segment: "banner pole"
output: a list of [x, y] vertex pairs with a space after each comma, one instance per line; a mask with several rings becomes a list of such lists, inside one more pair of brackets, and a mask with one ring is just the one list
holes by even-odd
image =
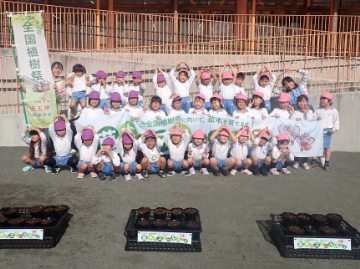
[[[9, 14], [10, 13], [6, 12], [7, 19], [11, 42], [13, 54], [14, 59], [16, 68], [17, 76], [17, 81], [20, 85], [21, 82], [21, 79], [20, 79], [18, 67], [15, 51], [14, 42], [11, 27], [9, 16]], [[22, 104], [25, 118], [26, 126], [27, 129], [28, 127], [28, 121], [26, 113], [25, 105], [23, 99], [24, 101], [22, 87], [19, 88], [20, 91]], [[28, 131], [28, 136], [30, 136], [29, 132]]]

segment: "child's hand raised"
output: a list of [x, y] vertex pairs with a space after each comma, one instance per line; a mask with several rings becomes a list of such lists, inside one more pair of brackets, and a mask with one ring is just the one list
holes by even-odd
[[251, 99], [248, 105], [248, 106], [250, 109], [253, 105], [253, 101]]
[[295, 111], [294, 107], [290, 104], [289, 103], [289, 108], [291, 113], [293, 114]]
[[116, 79], [113, 75], [111, 78], [111, 79], [114, 84], [116, 80]]
[[104, 114], [109, 115], [110, 115], [110, 111], [106, 105], [104, 105]]
[[209, 152], [209, 148], [207, 144], [206, 143], [205, 153], [208, 154]]
[[143, 109], [144, 113], [147, 109], [147, 105], [144, 105]]
[[192, 156], [192, 147], [193, 146], [189, 145], [188, 150], [188, 155], [191, 156]]

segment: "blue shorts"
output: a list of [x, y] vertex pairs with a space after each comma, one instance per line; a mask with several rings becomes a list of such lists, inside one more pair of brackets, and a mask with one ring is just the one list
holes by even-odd
[[267, 110], [270, 115], [271, 108], [271, 104], [270, 100], [266, 100], [264, 101], [265, 103], [265, 107]]
[[67, 161], [70, 160], [68, 159], [72, 157], [72, 154], [69, 153], [68, 155], [64, 156], [59, 156], [57, 155], [53, 157], [56, 161], [56, 165], [59, 166], [67, 166]]
[[218, 168], [222, 168], [226, 166], [225, 164], [226, 162], [229, 158], [223, 159], [222, 160], [215, 157], [216, 161], [217, 159], [218, 165], [217, 164]]
[[200, 164], [201, 160], [195, 161], [194, 159], [195, 164], [194, 167], [200, 167], [201, 165]]
[[190, 109], [191, 104], [190, 103], [190, 98], [186, 96], [187, 97], [181, 97], [181, 109], [185, 111], [185, 113], [188, 113]]
[[90, 162], [85, 162], [81, 160], [79, 160], [78, 165], [78, 169], [80, 172], [80, 165], [84, 163], [88, 164], [87, 165], [87, 167], [86, 172], [87, 172], [91, 171], [89, 170]]
[[172, 169], [177, 170], [182, 170], [181, 163], [186, 160], [184, 159], [183, 159], [179, 161], [175, 161], [171, 159], [167, 160], [169, 161], [173, 161], [175, 165], [176, 166]]
[[210, 100], [209, 102], [205, 102], [205, 109], [209, 111], [210, 109], [211, 111], [212, 107]]
[[232, 115], [232, 113], [233, 113], [235, 109], [234, 100], [232, 99], [223, 99], [224, 109], [226, 110], [228, 114]]
[[[130, 172], [131, 174], [135, 174], [136, 173], [135, 168], [135, 167], [137, 164], [137, 162], [134, 162], [129, 164], [130, 166]], [[124, 173], [123, 168], [125, 164], [123, 161], [121, 164], [121, 169]]]
[[330, 148], [331, 141], [332, 137], [332, 133], [330, 133], [331, 128], [327, 128], [329, 129], [323, 129], [323, 147], [326, 148]]
[[113, 174], [115, 172], [112, 168], [112, 167], [111, 163], [110, 165], [108, 165], [104, 163], [104, 165], [102, 169], [100, 170], [107, 175]]
[[259, 159], [259, 161], [257, 167], [260, 168], [261, 168], [263, 164], [263, 160], [265, 159]]
[[241, 160], [242, 163], [240, 167], [242, 170], [244, 167], [244, 161], [248, 158], [243, 158], [245, 159]]
[[167, 114], [166, 111], [166, 105], [164, 104], [162, 104], [160, 108], [160, 111], [166, 112], [164, 113]]
[[284, 164], [283, 164], [282, 160], [279, 160], [276, 165], [276, 169], [279, 170], [281, 170], [282, 169]]
[[80, 91], [78, 92], [73, 92], [71, 98], [71, 99], [75, 99], [78, 102], [82, 101], [80, 100], [85, 100], [87, 99], [86, 94], [86, 92], [84, 91]]
[[33, 166], [33, 167], [38, 168], [38, 167], [42, 167], [44, 166], [39, 163], [39, 159], [37, 158], [36, 157], [34, 165]]
[[151, 166], [149, 170], [148, 168], [148, 172], [151, 173], [158, 173], [160, 169], [160, 167], [156, 166], [156, 162], [154, 163], [150, 163]]
[[110, 102], [109, 104], [108, 99], [100, 99], [100, 101], [98, 107], [102, 109], [103, 110], [104, 110], [104, 106], [106, 106], [109, 110], [110, 108]]

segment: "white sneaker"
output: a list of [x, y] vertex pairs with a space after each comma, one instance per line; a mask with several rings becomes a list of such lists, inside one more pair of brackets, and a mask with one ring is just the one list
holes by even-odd
[[246, 169], [242, 169], [241, 172], [242, 173], [248, 175], [252, 175], [253, 174], [250, 170]]
[[287, 174], [287, 175], [292, 173], [286, 168], [282, 168], [281, 170], [283, 174]]
[[194, 167], [192, 167], [189, 169], [189, 173], [192, 175], [196, 174]]
[[131, 181], [132, 179], [130, 174], [125, 174], [127, 175], [124, 175], [125, 180], [127, 181]]
[[308, 164], [309, 163], [303, 163], [302, 167], [306, 170], [309, 170], [310, 168]]
[[73, 149], [71, 149], [70, 152], [72, 155], [76, 154], [77, 150]]
[[276, 168], [271, 168], [269, 172], [273, 175], [279, 175], [279, 173]]
[[235, 176], [237, 172], [237, 170], [236, 169], [232, 169], [230, 173], [230, 175]]
[[208, 175], [209, 173], [207, 169], [208, 168], [201, 168], [200, 171], [203, 175]]
[[325, 164], [325, 158], [326, 157], [322, 156], [320, 158], [322, 166], [326, 165]]
[[298, 162], [294, 162], [293, 167], [294, 169], [298, 169], [299, 165], [299, 163]]

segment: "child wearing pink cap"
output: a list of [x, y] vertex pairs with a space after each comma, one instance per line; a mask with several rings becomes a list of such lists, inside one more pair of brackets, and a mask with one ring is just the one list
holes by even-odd
[[[175, 170], [181, 170], [181, 175], [190, 176], [189, 170], [189, 165], [188, 161], [184, 159], [185, 152], [190, 141], [190, 136], [187, 130], [183, 128], [182, 123], [177, 122], [164, 133], [163, 141], [169, 149], [170, 154], [170, 158], [167, 163], [169, 170], [167, 176], [171, 177], [171, 176], [175, 175]], [[175, 129], [178, 125], [180, 129]]]
[[[44, 160], [52, 153], [48, 146], [48, 141], [43, 129], [41, 128], [31, 127], [21, 132], [21, 138], [29, 147], [29, 155], [23, 155], [21, 159], [27, 165], [22, 169], [24, 172], [32, 170], [36, 168], [42, 167], [44, 164]], [[51, 173], [52, 169], [45, 165], [45, 173]], [[28, 131], [30, 134], [30, 139], [27, 135]]]
[[[181, 98], [181, 109], [185, 111], [185, 113], [188, 113], [190, 108], [190, 100], [189, 95], [191, 87], [196, 75], [193, 69], [188, 64], [184, 62], [179, 62], [170, 72], [170, 78], [173, 84], [175, 89], [175, 93], [178, 94]], [[183, 63], [189, 70], [188, 72], [185, 68], [180, 70], [178, 76], [178, 80], [175, 76], [175, 70]]]
[[231, 116], [237, 119], [242, 118], [250, 118], [251, 116], [250, 109], [246, 107], [247, 98], [246, 95], [242, 94], [238, 94], [240, 95], [237, 95], [234, 101], [236, 106], [236, 108]]
[[[270, 69], [264, 65], [261, 69], [260, 68], [254, 76], [253, 75], [253, 80], [254, 92], [260, 92], [264, 94], [263, 98], [265, 103], [265, 107], [267, 110], [269, 114], [271, 110], [271, 105], [270, 101], [271, 93], [274, 89], [274, 87], [276, 79], [276, 75], [272, 73]], [[259, 80], [258, 79], [258, 75], [259, 77], [260, 75]]]
[[217, 94], [214, 94], [210, 99], [210, 100], [212, 107], [213, 108], [208, 111], [210, 113], [207, 115], [213, 115], [220, 116], [224, 115], [225, 116], [230, 116], [224, 108], [223, 110], [222, 96]]
[[[225, 109], [229, 115], [233, 115], [232, 114], [235, 109], [234, 103], [234, 99], [237, 94], [235, 93], [237, 92], [235, 84], [236, 78], [236, 74], [230, 63], [227, 62], [222, 69], [219, 75], [219, 94], [221, 95], [223, 104]], [[228, 72], [223, 73], [227, 65], [230, 69], [232, 73]]]
[[[209, 68], [203, 68], [201, 72], [197, 76], [195, 81], [198, 88], [199, 93], [204, 95], [205, 97], [205, 109], [207, 110], [211, 109], [211, 104], [210, 99], [214, 93], [214, 87], [217, 81], [217, 77], [215, 73]], [[213, 80], [211, 82], [211, 78], [212, 76]]]
[[228, 170], [232, 168], [235, 164], [235, 159], [232, 157], [228, 158], [228, 153], [232, 143], [228, 140], [230, 136], [232, 141], [236, 141], [233, 134], [227, 126], [223, 124], [211, 135], [210, 140], [212, 151], [212, 156], [213, 156], [210, 160], [210, 165], [213, 170], [214, 176], [220, 176], [220, 172], [219, 167], [225, 176], [229, 176], [229, 172]]
[[156, 96], [152, 96], [150, 103], [150, 105], [149, 110], [146, 110], [145, 112], [146, 106], [144, 106], [144, 108], [140, 116], [141, 118], [148, 117], [160, 119], [161, 118], [166, 117], [166, 116], [165, 112], [161, 110], [162, 103], [162, 99], [158, 96], [154, 95]]
[[79, 151], [80, 159], [78, 165], [78, 170], [79, 172], [77, 178], [80, 179], [84, 178], [86, 172], [90, 172], [90, 176], [93, 178], [97, 177], [95, 166], [91, 162], [97, 151], [99, 143], [99, 137], [94, 129], [94, 126], [88, 125], [80, 129], [75, 136], [74, 140], [75, 144]]
[[[241, 128], [240, 128], [235, 136], [235, 140], [230, 141], [232, 145], [231, 147], [230, 154], [235, 160], [235, 164], [233, 168], [230, 173], [230, 175], [235, 176], [239, 168], [241, 168], [241, 173], [248, 175], [252, 175], [252, 172], [248, 168], [252, 165], [252, 160], [247, 158], [248, 153], [249, 149], [253, 146], [255, 139], [253, 134], [251, 131], [249, 126], [246, 124]], [[248, 139], [250, 135], [250, 139]]]
[[139, 147], [144, 155], [143, 159], [141, 160], [142, 172], [142, 177], [148, 178], [150, 173], [158, 173], [161, 178], [167, 177], [164, 171], [166, 165], [166, 161], [165, 157], [161, 156], [161, 149], [163, 146], [163, 142], [156, 133], [156, 132], [150, 129], [145, 132], [139, 137]]
[[136, 91], [138, 94], [138, 105], [142, 107], [143, 107], [143, 97], [146, 90], [146, 87], [142, 79], [142, 73], [139, 71], [134, 71], [132, 75], [133, 80], [133, 84], [129, 86], [127, 90], [129, 94], [132, 91]]
[[120, 169], [120, 159], [114, 148], [115, 143], [114, 139], [110, 137], [106, 137], [102, 143], [102, 147], [92, 159], [91, 161], [94, 166], [98, 172], [98, 176], [101, 181], [105, 180], [107, 175], [111, 176], [110, 177], [109, 181], [115, 181], [119, 175]]
[[78, 102], [79, 103], [80, 103], [82, 108], [86, 108], [86, 88], [91, 85], [94, 78], [91, 74], [87, 74], [84, 66], [80, 64], [75, 64], [72, 69], [72, 74], [71, 72], [68, 76], [64, 77], [65, 80], [71, 88], [71, 101], [69, 106], [70, 108], [70, 116], [73, 117], [75, 116], [75, 110], [74, 110]]
[[161, 70], [159, 67], [155, 66], [155, 72], [152, 82], [153, 80], [153, 87], [156, 94], [156, 95], [160, 97], [162, 101], [162, 104], [160, 110], [166, 113], [166, 105], [168, 102], [172, 93], [171, 92], [171, 82], [169, 77], [167, 73]]
[[189, 114], [201, 114], [206, 115], [209, 113], [207, 109], [205, 109], [205, 103], [206, 105], [205, 99], [206, 101], [206, 96], [203, 94], [197, 94], [195, 97], [193, 104], [194, 107], [189, 110]]
[[108, 76], [103, 70], [100, 70], [96, 72], [96, 80], [95, 84], [92, 85], [91, 88], [92, 91], [96, 91], [100, 93], [100, 102], [98, 106], [102, 109], [104, 110], [109, 108], [109, 104], [108, 100], [110, 95], [113, 90], [113, 86], [106, 84], [106, 80]]
[[[49, 126], [49, 135], [53, 142], [56, 154], [56, 155], [52, 157], [48, 157], [48, 158], [44, 160], [44, 164], [52, 168], [53, 174], [58, 174], [60, 170], [60, 166], [69, 166], [71, 173], [77, 173], [78, 158], [70, 153], [71, 145], [73, 138], [73, 132], [71, 128], [70, 124], [66, 116], [63, 114], [61, 115], [55, 115], [52, 122]], [[63, 120], [54, 121], [59, 117], [64, 118], [64, 122]]]
[[143, 105], [142, 107], [139, 103], [139, 97], [138, 92], [133, 90], [134, 91], [130, 91], [128, 95], [129, 104], [124, 107], [124, 110], [130, 114], [135, 120], [138, 120], [143, 112]]
[[[262, 130], [258, 132], [258, 134], [251, 149], [251, 156], [253, 167], [253, 171], [252, 171], [254, 176], [260, 176], [260, 174], [264, 176], [268, 176], [268, 172], [270, 168], [271, 158], [268, 154], [272, 149], [276, 146], [277, 142], [276, 138], [270, 130], [267, 127]], [[269, 141], [270, 136], [271, 136], [271, 140]]]
[[168, 116], [173, 116], [181, 114], [186, 114], [186, 113], [182, 108], [181, 110], [182, 103], [182, 99], [180, 95], [175, 93], [171, 95], [169, 100], [166, 105], [166, 112]]
[[246, 73], [242, 72], [239, 64], [235, 64], [234, 66], [237, 70], [236, 75], [236, 79], [234, 85], [235, 83], [235, 96], [239, 95], [240, 94], [246, 95], [244, 88], [245, 74]]
[[118, 137], [115, 142], [116, 147], [122, 160], [121, 165], [122, 172], [123, 170], [125, 181], [132, 181], [131, 174], [135, 174], [138, 179], [143, 179], [143, 176], [141, 174], [142, 166], [136, 162], [137, 152], [139, 148], [140, 142], [134, 138], [134, 134], [127, 129], [123, 129]]
[[291, 173], [287, 168], [290, 163], [290, 162], [294, 161], [294, 156], [291, 152], [291, 151], [288, 147], [288, 145], [290, 141], [289, 137], [285, 134], [279, 134], [276, 138], [277, 142], [277, 146], [274, 147], [271, 152], [271, 156], [272, 160], [270, 168], [270, 173], [274, 175], [279, 175], [278, 169], [279, 171], [280, 169], [283, 174], [291, 174]]
[[85, 119], [93, 118], [95, 117], [99, 117], [104, 115], [104, 110], [99, 107], [100, 99], [100, 93], [96, 91], [92, 91], [89, 95], [88, 106], [83, 109], [81, 114], [78, 120]]
[[268, 114], [268, 110], [265, 108], [264, 95], [262, 92], [256, 92], [252, 95], [252, 99], [249, 103], [248, 106], [250, 110], [251, 119], [261, 119], [263, 120], [269, 116]]
[[192, 142], [189, 143], [188, 148], [188, 158], [187, 160], [189, 164], [189, 171], [190, 175], [195, 174], [196, 174], [194, 167], [198, 167], [200, 168], [200, 172], [204, 175], [208, 175], [209, 173], [207, 169], [210, 163], [209, 160], [209, 148], [207, 144], [205, 142], [205, 135], [203, 131], [199, 129], [200, 130], [195, 130], [192, 136]]
[[[325, 153], [325, 158], [324, 169], [329, 172], [330, 168], [329, 163], [331, 155], [330, 147], [332, 135], [339, 130], [339, 114], [337, 110], [332, 106], [333, 102], [333, 95], [328, 92], [324, 92], [320, 97], [320, 107], [315, 110], [314, 115], [314, 120], [323, 120], [323, 145]], [[316, 167], [316, 157], [314, 157], [311, 163], [311, 167]]]
[[290, 107], [292, 107], [290, 101], [291, 96], [287, 93], [281, 93], [278, 99], [279, 104], [279, 108], [275, 108], [270, 114], [270, 117], [282, 118], [289, 119], [291, 114], [290, 111]]
[[112, 93], [119, 93], [121, 97], [121, 108], [123, 108], [128, 100], [127, 97], [129, 91], [128, 88], [129, 87], [127, 83], [126, 82], [126, 73], [123, 71], [119, 71], [116, 73], [116, 77], [112, 77], [112, 85], [111, 83], [112, 89]]

